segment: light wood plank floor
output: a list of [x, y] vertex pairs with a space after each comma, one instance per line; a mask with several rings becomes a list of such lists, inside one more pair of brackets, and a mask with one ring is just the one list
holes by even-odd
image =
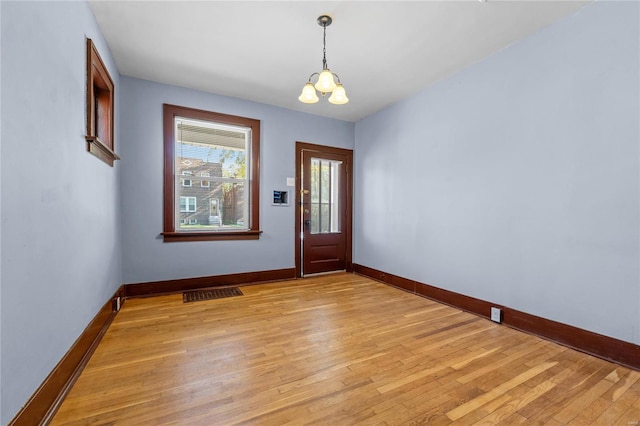
[[361, 424], [381, 425], [420, 424], [440, 425], [499, 424], [637, 425], [640, 418], [640, 373], [501, 326], [487, 320], [387, 286], [359, 276], [345, 273], [308, 279], [242, 287], [244, 296], [182, 304], [181, 294], [127, 301], [51, 424], [149, 425], [316, 424], [334, 425]]

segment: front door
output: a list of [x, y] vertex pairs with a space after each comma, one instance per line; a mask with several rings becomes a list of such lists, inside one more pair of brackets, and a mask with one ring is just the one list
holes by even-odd
[[297, 154], [297, 211], [297, 242], [299, 257], [297, 256], [296, 267], [300, 276], [343, 270], [351, 270], [351, 246], [352, 178], [351, 174], [353, 154], [351, 150], [320, 146], [298, 142], [296, 146]]

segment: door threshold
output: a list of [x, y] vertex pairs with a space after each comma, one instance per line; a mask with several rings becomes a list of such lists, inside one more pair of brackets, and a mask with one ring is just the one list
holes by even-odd
[[346, 272], [346, 269], [342, 269], [344, 270], [339, 270], [333, 271], [323, 272], [311, 274], [302, 274], [302, 277], [305, 278], [320, 276], [333, 274], [342, 273]]

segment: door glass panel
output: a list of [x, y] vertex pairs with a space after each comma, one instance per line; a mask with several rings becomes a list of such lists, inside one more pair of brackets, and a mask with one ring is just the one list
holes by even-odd
[[319, 203], [312, 203], [311, 208], [311, 234], [315, 234], [319, 233]]
[[330, 201], [329, 194], [331, 187], [330, 170], [331, 166], [330, 162], [320, 160], [320, 201], [323, 205], [327, 205]]
[[329, 205], [327, 204], [321, 204], [320, 209], [321, 209], [320, 220], [320, 233], [326, 233], [330, 232], [329, 229], [330, 224]]
[[323, 233], [336, 233], [340, 232], [340, 227], [339, 214], [340, 210], [339, 199], [339, 187], [340, 167], [343, 162], [316, 158], [311, 158], [310, 188], [311, 210], [311, 223], [310, 230], [312, 234]]
[[313, 158], [311, 160], [311, 171], [310, 182], [311, 202], [315, 204], [319, 203], [319, 188], [320, 181], [319, 177], [320, 171], [320, 160]]

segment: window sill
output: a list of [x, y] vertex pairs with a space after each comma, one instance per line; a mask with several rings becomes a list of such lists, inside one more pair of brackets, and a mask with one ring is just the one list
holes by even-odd
[[99, 138], [95, 136], [86, 136], [85, 138], [87, 142], [87, 149], [90, 153], [99, 158], [99, 159], [113, 167], [114, 161], [116, 160], [120, 160], [120, 157], [105, 144]]
[[163, 232], [161, 235], [163, 236], [164, 242], [177, 242], [200, 241], [234, 240], [258, 240], [263, 231], [257, 230], [248, 230], [250, 231], [228, 232], [223, 231], [217, 232]]

